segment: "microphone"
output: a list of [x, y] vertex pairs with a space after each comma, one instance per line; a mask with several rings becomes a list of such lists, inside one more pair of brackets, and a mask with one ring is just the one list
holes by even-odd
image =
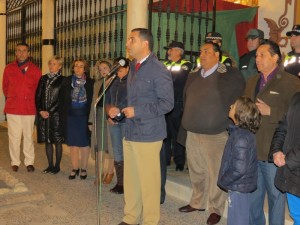
[[120, 59], [112, 68], [108, 74], [107, 74], [106, 78], [109, 78], [114, 75], [117, 70], [121, 67], [125, 66], [126, 62], [124, 59]]

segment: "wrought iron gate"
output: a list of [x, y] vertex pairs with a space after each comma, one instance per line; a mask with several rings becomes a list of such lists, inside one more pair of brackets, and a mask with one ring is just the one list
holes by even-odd
[[[55, 53], [64, 58], [65, 62], [63, 74], [68, 76], [70, 72], [70, 65], [74, 58], [80, 57], [86, 59], [90, 64], [92, 70], [96, 61], [101, 58], [108, 58], [110, 59], [125, 55], [126, 31], [126, 0], [55, 0]], [[216, 0], [149, 0], [149, 27], [152, 31], [155, 40], [154, 51], [160, 59], [164, 59], [166, 54], [163, 49], [171, 40], [175, 40], [184, 42], [186, 49], [186, 54], [192, 62], [194, 62], [199, 50], [203, 35], [208, 31], [215, 29], [215, 22]], [[31, 46], [31, 54], [33, 62], [41, 66], [42, 32], [42, 0], [11, 0], [7, 2], [7, 62], [12, 62], [15, 58], [15, 46], [18, 42], [25, 41]]]
[[199, 46], [200, 46], [205, 34], [209, 31], [215, 31], [216, 5], [216, 0], [159, 0], [157, 1], [149, 0], [149, 27], [151, 28], [155, 38], [155, 50], [159, 59], [166, 59], [166, 50], [162, 49], [172, 40], [180, 41], [184, 43], [186, 56], [191, 62], [196, 62], [195, 58], [199, 56]]
[[125, 1], [121, 0], [89, 0], [85, 1], [81, 0], [56, 0], [56, 26], [55, 30], [56, 36], [56, 53], [65, 59], [65, 69], [63, 72], [66, 76], [70, 73], [69, 69], [72, 61], [76, 58], [80, 57], [85, 59], [90, 63], [92, 71], [96, 61], [102, 58], [107, 58], [111, 59], [121, 56], [125, 56], [125, 45], [126, 37], [125, 33], [126, 21], [126, 8]]
[[11, 62], [15, 60], [15, 47], [17, 43], [22, 42], [26, 42], [30, 47], [30, 56], [33, 62], [39, 66], [41, 66], [42, 58], [42, 0], [38, 0], [30, 1], [22, 0], [24, 1], [6, 1], [7, 7], [7, 38], [6, 36], [7, 44], [7, 56], [6, 61], [7, 63]]

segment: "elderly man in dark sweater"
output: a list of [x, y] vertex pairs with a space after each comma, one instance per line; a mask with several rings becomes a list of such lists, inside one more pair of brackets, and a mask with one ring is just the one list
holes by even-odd
[[204, 211], [207, 206], [210, 213], [207, 224], [218, 224], [223, 213], [227, 194], [217, 186], [218, 173], [225, 144], [227, 140], [228, 136], [226, 129], [229, 123], [228, 112], [230, 106], [237, 98], [243, 94], [245, 85], [245, 81], [240, 72], [236, 69], [232, 67], [227, 67], [219, 62], [222, 53], [218, 45], [213, 43], [205, 43], [201, 48], [200, 52], [201, 68], [190, 74], [186, 83], [184, 90], [184, 111], [182, 121], [182, 126], [187, 132], [186, 145], [187, 155], [187, 159], [193, 192], [189, 205], [183, 206], [178, 210], [181, 212]]

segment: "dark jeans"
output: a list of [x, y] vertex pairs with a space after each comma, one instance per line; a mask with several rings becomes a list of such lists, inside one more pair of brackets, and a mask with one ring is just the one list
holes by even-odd
[[250, 194], [248, 193], [241, 193], [233, 191], [229, 191], [228, 194], [228, 210], [227, 225], [232, 225], [243, 224], [248, 225], [249, 223], [250, 206], [249, 199]]

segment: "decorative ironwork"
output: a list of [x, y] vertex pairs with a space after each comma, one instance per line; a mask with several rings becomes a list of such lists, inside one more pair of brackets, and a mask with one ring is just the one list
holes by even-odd
[[[185, 45], [185, 50], [186, 54], [192, 62], [195, 62], [197, 57], [199, 56], [199, 47], [201, 44], [202, 38], [208, 31], [215, 30], [216, 1], [206, 0], [160, 0], [156, 1], [150, 1], [149, 6], [149, 15], [151, 15], [149, 26], [152, 30], [155, 40], [155, 52], [160, 59], [166, 59], [166, 54], [163, 56], [161, 51], [171, 40], [182, 41]], [[211, 8], [213, 9], [211, 13]]]
[[6, 11], [9, 12], [12, 10], [14, 10], [18, 8], [26, 5], [27, 4], [31, 4], [35, 2], [37, 2], [37, 0], [7, 0], [6, 3]]
[[15, 47], [17, 43], [22, 42], [26, 42], [30, 47], [30, 56], [32, 61], [39, 66], [41, 66], [42, 58], [42, 20], [42, 0], [38, 0], [34, 1], [7, 1], [7, 50], [8, 54], [6, 59], [7, 63], [11, 62], [15, 60]]
[[[65, 62], [63, 74], [69, 76], [71, 62], [76, 58], [80, 57], [86, 59], [91, 65], [92, 73], [96, 61], [101, 58], [114, 58], [125, 55], [126, 29], [126, 0], [55, 0], [55, 54], [59, 55], [64, 58]], [[215, 24], [214, 13], [209, 12], [208, 4], [212, 2], [214, 11], [216, 0], [157, 0], [156, 2], [149, 0], [149, 27], [154, 35], [155, 41], [155, 46], [154, 51], [160, 59], [164, 59], [166, 52], [162, 50], [172, 39], [184, 42], [189, 59], [194, 62], [199, 50], [203, 35], [209, 30], [214, 30]], [[26, 41], [31, 47], [31, 56], [36, 64], [41, 65], [42, 32], [42, 0], [14, 0], [12, 1], [7, 1], [7, 46], [8, 52], [7, 61], [9, 62], [15, 59], [14, 49], [17, 42]]]
[[126, 7], [123, 0], [89, 0], [85, 1], [81, 0], [56, 0], [56, 26], [55, 30], [56, 38], [56, 54], [64, 58], [65, 62], [63, 74], [65, 75], [69, 75], [71, 62], [76, 58], [83, 58], [89, 62], [93, 73], [95, 62], [101, 58], [107, 58], [111, 59], [121, 56], [125, 53], [124, 28], [126, 25]]
[[284, 36], [284, 38], [281, 33], [289, 24], [289, 20], [286, 16], [288, 12], [288, 5], [291, 5], [292, 1], [293, 0], [285, 0], [285, 6], [284, 13], [280, 16], [278, 20], [278, 24], [272, 19], [268, 18], [264, 18], [265, 21], [267, 22], [268, 26], [270, 29], [269, 36], [270, 34], [270, 40], [274, 41], [275, 42], [281, 47], [286, 47], [288, 42], [288, 37]]

